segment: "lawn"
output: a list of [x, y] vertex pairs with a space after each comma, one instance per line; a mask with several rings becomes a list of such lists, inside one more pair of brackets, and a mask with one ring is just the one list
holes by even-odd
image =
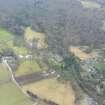
[[10, 78], [10, 74], [8, 70], [7, 72], [7, 69], [4, 65], [0, 64], [0, 81], [8, 80]]
[[97, 9], [101, 8], [101, 5], [97, 3], [90, 1], [80, 1], [84, 8], [94, 9], [95, 8], [99, 8]]
[[39, 67], [41, 66], [34, 60], [35, 61], [31, 60], [24, 60], [26, 61], [22, 61], [19, 67], [16, 72], [16, 76], [19, 76], [29, 74], [34, 72], [38, 72], [43, 70], [47, 70], [47, 68], [45, 67], [41, 68], [43, 67]]
[[39, 97], [54, 101], [55, 102], [59, 104], [60, 105], [75, 105], [74, 102], [75, 98], [75, 94], [73, 89], [72, 88], [69, 83], [66, 84], [60, 83], [54, 78], [52, 79], [48, 79], [44, 80], [34, 83], [23, 86], [24, 91], [25, 90], [29, 90], [35, 94], [37, 94]]
[[3, 84], [0, 84], [0, 105], [32, 105], [32, 102], [19, 90], [16, 86], [16, 85], [11, 82]]
[[13, 37], [11, 33], [2, 28], [0, 28], [0, 40], [7, 40], [12, 38]]

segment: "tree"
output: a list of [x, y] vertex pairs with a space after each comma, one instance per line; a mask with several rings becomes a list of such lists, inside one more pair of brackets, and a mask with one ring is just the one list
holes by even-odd
[[77, 73], [77, 74], [81, 75], [79, 74], [80, 66], [78, 59], [72, 54], [68, 56], [65, 56], [62, 62], [59, 62], [62, 64], [60, 66], [56, 65], [55, 66], [56, 71], [59, 75], [60, 73], [60, 78], [63, 80], [72, 80], [74, 77], [76, 71]]
[[6, 48], [2, 50], [2, 55], [5, 56], [14, 56], [15, 54], [13, 50], [14, 49], [8, 48]]

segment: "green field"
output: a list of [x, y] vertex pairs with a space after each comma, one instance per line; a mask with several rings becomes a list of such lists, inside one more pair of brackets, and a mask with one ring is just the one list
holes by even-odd
[[2, 28], [0, 28], [0, 50], [4, 48], [8, 45], [9, 47], [8, 42], [8, 41], [12, 40], [13, 37], [11, 33]]
[[26, 55], [30, 52], [26, 47], [22, 46], [14, 46], [13, 44], [13, 40], [8, 41], [5, 45], [5, 47], [10, 48], [12, 48], [17, 55]]
[[90, 1], [80, 1], [84, 8], [88, 8], [92, 9], [97, 8], [101, 8], [101, 5], [97, 3]]
[[2, 28], [0, 28], [0, 40], [7, 40], [13, 37], [11, 33]]
[[27, 55], [30, 51], [26, 48], [22, 46], [20, 47], [13, 46], [12, 49], [13, 47], [14, 52], [18, 55]]
[[9, 79], [10, 77], [10, 75], [9, 71], [7, 71], [6, 67], [4, 65], [0, 64], [0, 81], [4, 81]]
[[29, 74], [34, 72], [38, 72], [43, 70], [47, 70], [47, 67], [42, 67], [44, 68], [40, 67], [40, 65], [34, 60], [35, 61], [31, 60], [26, 60], [21, 62], [19, 67], [16, 72], [16, 76], [19, 76]]
[[17, 47], [19, 46], [14, 46], [13, 43], [13, 36], [14, 38], [13, 34], [2, 28], [0, 28], [0, 51], [2, 51], [2, 49], [7, 48], [12, 48], [16, 54], [21, 55], [26, 55], [30, 52], [29, 51], [26, 47], [22, 46]]
[[97, 70], [101, 70], [105, 69], [105, 64], [102, 62], [95, 62], [94, 65]]
[[0, 105], [32, 105], [32, 102], [18, 89], [12, 82], [8, 82], [10, 83], [2, 84], [0, 86]]
[[23, 46], [19, 46], [18, 48], [18, 46], [14, 46], [13, 44], [13, 40], [4, 41], [6, 40], [2, 41], [0, 41], [0, 49], [2, 52], [2, 49], [8, 48], [12, 48], [15, 53], [15, 54], [20, 55], [26, 55], [30, 52], [27, 48]]
[[[0, 105], [31, 105], [34, 103], [24, 95], [18, 87], [17, 89], [17, 86], [11, 81], [7, 81], [9, 80], [11, 75], [10, 74], [6, 67], [4, 65], [0, 64]], [[1, 82], [2, 80], [2, 84]]]

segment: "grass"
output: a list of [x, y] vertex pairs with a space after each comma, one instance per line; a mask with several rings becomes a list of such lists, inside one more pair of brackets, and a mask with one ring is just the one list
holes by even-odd
[[6, 47], [7, 46], [7, 42], [11, 40], [13, 37], [11, 33], [0, 27], [0, 52], [1, 50], [1, 49]]
[[10, 76], [11, 76], [9, 72], [5, 66], [6, 65], [0, 64], [0, 81], [2, 81], [2, 83], [0, 83], [0, 105], [32, 105], [33, 102], [27, 98], [15, 84], [11, 81], [5, 82], [5, 80], [9, 80]]
[[5, 43], [2, 43], [1, 47], [2, 49], [5, 48], [12, 48], [14, 50], [15, 54], [20, 55], [26, 55], [30, 52], [29, 51], [26, 47], [22, 46], [15, 46], [13, 45], [13, 41], [11, 40]]
[[16, 54], [21, 55], [27, 55], [29, 51], [28, 50], [28, 49], [23, 46], [19, 46], [18, 48], [18, 46], [14, 46], [13, 43], [13, 37], [12, 33], [11, 33], [6, 30], [2, 28], [0, 28], [0, 51], [2, 51], [2, 49], [7, 48], [12, 48]]
[[4, 65], [0, 64], [0, 81], [4, 80], [2, 81], [7, 80], [10, 78], [10, 74], [8, 70], [7, 72], [7, 69]]
[[97, 3], [90, 1], [81, 1], [81, 5], [82, 4], [84, 8], [94, 9], [95, 8], [101, 8], [101, 5]]
[[12, 38], [12, 34], [4, 29], [2, 28], [0, 28], [0, 40], [7, 40], [11, 38]]
[[38, 72], [43, 70], [47, 70], [48, 69], [43, 67], [42, 69], [40, 66], [34, 59], [34, 61], [32, 60], [24, 60], [26, 61], [22, 61], [19, 67], [16, 72], [16, 76], [19, 76], [29, 74], [34, 72]]
[[10, 83], [2, 84], [0, 86], [0, 105], [32, 105], [32, 102], [18, 89], [12, 82], [8, 82]]
[[0, 45], [0, 50], [2, 53], [2, 49], [8, 48], [12, 48], [15, 53], [15, 54], [20, 55], [26, 55], [30, 52], [27, 48], [23, 46], [19, 46], [18, 48], [18, 46], [14, 46], [13, 43], [13, 41], [11, 40], [6, 42], [1, 42]]
[[43, 80], [38, 82], [23, 86], [24, 91], [25, 90], [29, 90], [35, 94], [37, 94], [39, 97], [54, 101], [55, 102], [59, 104], [60, 105], [76, 105], [74, 104], [75, 96], [74, 92], [73, 90], [69, 83], [66, 84], [60, 83], [54, 78], [53, 79], [49, 79]]
[[22, 46], [20, 47], [15, 47], [17, 46], [13, 47], [14, 52], [18, 55], [27, 55], [29, 52], [30, 51], [26, 48]]
[[94, 65], [97, 70], [101, 70], [105, 69], [105, 64], [102, 62], [94, 62]]

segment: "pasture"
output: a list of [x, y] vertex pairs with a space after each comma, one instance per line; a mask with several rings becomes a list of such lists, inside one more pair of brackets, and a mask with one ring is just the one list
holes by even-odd
[[10, 78], [10, 74], [8, 70], [7, 72], [7, 68], [4, 66], [6, 65], [0, 64], [0, 81], [5, 81], [9, 79]]
[[25, 61], [21, 61], [20, 65], [16, 71], [15, 75], [16, 73], [16, 76], [20, 76], [30, 74], [34, 72], [37, 72], [47, 70], [47, 69], [46, 65], [42, 65], [45, 67], [41, 67], [37, 62], [38, 61], [32, 60], [23, 60]]
[[10, 78], [11, 78], [11, 76], [9, 72], [5, 66], [6, 65], [0, 64], [0, 105], [32, 105], [33, 103], [29, 98], [25, 96], [19, 88], [12, 82]]
[[18, 89], [14, 83], [10, 82], [8, 83], [0, 84], [0, 105], [32, 105], [32, 102]]
[[73, 89], [71, 85], [69, 84], [71, 83], [64, 84], [59, 82], [54, 78], [50, 79], [48, 79], [42, 80], [38, 82], [30, 84], [23, 86], [24, 91], [25, 90], [29, 90], [35, 94], [37, 94], [39, 97], [47, 99], [55, 102], [59, 104], [60, 105], [75, 105], [74, 102], [75, 98], [75, 94]]

